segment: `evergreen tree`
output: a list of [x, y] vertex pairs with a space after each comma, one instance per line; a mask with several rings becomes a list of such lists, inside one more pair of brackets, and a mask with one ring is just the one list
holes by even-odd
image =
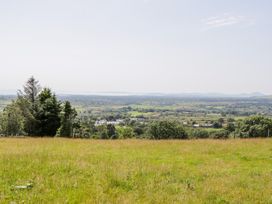
[[12, 102], [12, 104], [8, 105], [0, 116], [0, 133], [7, 135], [15, 135], [20, 134], [32, 136], [55, 136], [58, 129], [62, 136], [71, 136], [73, 128], [77, 129], [76, 124], [80, 127], [80, 124], [77, 124], [74, 120], [77, 115], [76, 111], [72, 107], [69, 101], [65, 102], [63, 111], [63, 115], [61, 118], [61, 103], [57, 99], [55, 94], [53, 94], [51, 90], [45, 87], [41, 92], [41, 87], [38, 81], [32, 76], [26, 83], [23, 87], [23, 91], [18, 91], [18, 96], [16, 100]]
[[31, 76], [23, 87], [24, 89], [23, 96], [30, 101], [31, 104], [34, 105], [38, 96], [38, 94], [39, 94], [41, 90], [41, 85], [40, 87], [39, 81], [37, 81], [32, 75], [32, 78]]
[[75, 119], [77, 115], [77, 113], [75, 109], [73, 108], [72, 107], [69, 101], [67, 101], [64, 103], [63, 114], [62, 112], [61, 122], [61, 126], [58, 132], [59, 137], [60, 136], [64, 136], [69, 137], [73, 136], [73, 128], [75, 123]]
[[55, 95], [56, 94], [52, 94], [51, 90], [47, 88], [44, 88], [38, 97], [38, 109], [37, 116], [36, 118], [38, 122], [37, 133], [38, 136], [55, 136], [57, 131], [60, 126], [61, 119], [60, 116], [61, 108], [60, 103], [57, 99]]
[[17, 104], [20, 108], [25, 119], [24, 122], [24, 129], [27, 134], [31, 136], [37, 135], [37, 128], [38, 122], [36, 118], [36, 117], [38, 110], [37, 98], [41, 90], [41, 87], [38, 81], [32, 76], [32, 78], [31, 76], [23, 87], [23, 91], [19, 90], [18, 93], [18, 98], [16, 102]]

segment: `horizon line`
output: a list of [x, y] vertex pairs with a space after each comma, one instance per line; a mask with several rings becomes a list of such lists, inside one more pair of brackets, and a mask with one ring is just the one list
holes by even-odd
[[[107, 92], [103, 91], [99, 92], [76, 92], [58, 91], [54, 91], [56, 95], [75, 95], [96, 96], [166, 96], [195, 97], [197, 96], [202, 97], [250, 97], [263, 96], [263, 97], [272, 95], [272, 94], [269, 94], [261, 92], [252, 92], [236, 93], [216, 92], [139, 92], [113, 91]], [[17, 90], [0, 90], [0, 95], [11, 95], [9, 96], [17, 95]]]

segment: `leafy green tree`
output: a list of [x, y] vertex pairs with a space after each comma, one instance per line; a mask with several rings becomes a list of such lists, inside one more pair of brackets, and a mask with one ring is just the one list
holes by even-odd
[[98, 137], [96, 138], [103, 139], [109, 139], [107, 130], [107, 126], [105, 125], [101, 125], [97, 127], [96, 126], [97, 135]]
[[113, 124], [110, 124], [106, 125], [101, 125], [96, 127], [97, 133], [98, 138], [103, 139], [117, 139], [117, 135], [115, 126]]
[[228, 123], [225, 129], [230, 132], [234, 132], [236, 128], [234, 123], [232, 122], [228, 122]]
[[165, 120], [166, 121], [156, 121], [152, 123], [151, 124], [149, 128], [149, 132], [154, 139], [186, 139], [187, 137], [187, 135], [183, 127], [177, 122], [173, 121], [169, 121]]
[[144, 134], [144, 127], [140, 126], [135, 126], [134, 129], [134, 133], [138, 136], [139, 136], [143, 134]]
[[214, 122], [213, 124], [213, 128], [217, 129], [222, 128], [222, 123], [218, 122]]
[[114, 125], [112, 124], [108, 124], [107, 127], [107, 132], [108, 138], [115, 139], [117, 139], [116, 129]]
[[19, 135], [23, 135], [24, 133], [24, 118], [20, 109], [14, 101], [4, 109], [2, 115], [1, 113], [0, 122], [1, 130], [2, 134], [9, 136]]
[[267, 137], [271, 136], [272, 130], [272, 119], [266, 117], [260, 116], [255, 116], [248, 118], [243, 121], [239, 123], [239, 136], [242, 137], [246, 138], [249, 137]]
[[132, 128], [128, 126], [118, 126], [117, 128], [116, 126], [116, 131], [119, 139], [133, 138], [135, 135], [133, 128]]

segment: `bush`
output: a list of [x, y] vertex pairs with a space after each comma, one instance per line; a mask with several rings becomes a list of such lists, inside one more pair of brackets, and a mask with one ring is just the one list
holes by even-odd
[[210, 138], [215, 139], [227, 139], [229, 136], [229, 131], [225, 130], [221, 130], [219, 131], [215, 131], [210, 133]]
[[203, 139], [205, 138], [209, 138], [209, 132], [207, 130], [201, 129], [194, 129], [190, 132], [189, 137], [192, 138], [199, 138]]
[[106, 125], [103, 125], [99, 126], [96, 128], [97, 134], [95, 137], [95, 138], [104, 139], [109, 139], [109, 137], [107, 131], [107, 126]]
[[121, 139], [133, 138], [135, 135], [133, 129], [130, 127], [125, 126], [121, 127], [123, 126], [120, 126], [116, 127], [116, 130], [118, 138]]
[[139, 136], [144, 134], [145, 132], [144, 127], [138, 126], [134, 127], [134, 130], [133, 130], [136, 135]]
[[149, 131], [149, 132], [153, 139], [186, 139], [187, 137], [187, 135], [183, 127], [177, 122], [171, 121], [167, 121], [167, 120], [165, 121], [156, 121], [150, 124]]

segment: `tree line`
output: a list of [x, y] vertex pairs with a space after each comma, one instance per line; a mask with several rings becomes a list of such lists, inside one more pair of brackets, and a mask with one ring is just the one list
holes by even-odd
[[10, 136], [18, 135], [37, 136], [45, 136], [52, 137], [57, 135], [60, 136], [71, 137], [73, 134], [73, 130], [76, 125], [76, 118], [77, 114], [76, 110], [72, 107], [69, 101], [61, 102], [57, 99], [56, 95], [48, 88], [42, 88], [37, 80], [32, 76], [26, 83], [23, 87], [23, 90], [19, 90], [17, 95], [17, 99], [13, 100], [12, 103], [6, 106], [3, 111], [0, 118], [0, 129], [2, 134]]
[[23, 89], [18, 91], [17, 98], [10, 104], [6, 106], [0, 115], [0, 134], [7, 136], [14, 136], [18, 135], [36, 137], [52, 137], [56, 136], [63, 137], [72, 137], [104, 139], [146, 138], [151, 139], [184, 139], [211, 138], [215, 139], [238, 138], [269, 137], [272, 135], [272, 119], [264, 116], [253, 116], [237, 122], [233, 120], [228, 121], [227, 125], [223, 127], [223, 119], [219, 119], [214, 125], [213, 129], [201, 128], [192, 128], [184, 127], [179, 121], [165, 120], [157, 120], [146, 123], [141, 123], [127, 120], [124, 124], [119, 125], [107, 124], [95, 126], [95, 119], [91, 120], [78, 117], [78, 113], [69, 101], [60, 101], [50, 88], [42, 88], [37, 80], [31, 76], [23, 87]]

